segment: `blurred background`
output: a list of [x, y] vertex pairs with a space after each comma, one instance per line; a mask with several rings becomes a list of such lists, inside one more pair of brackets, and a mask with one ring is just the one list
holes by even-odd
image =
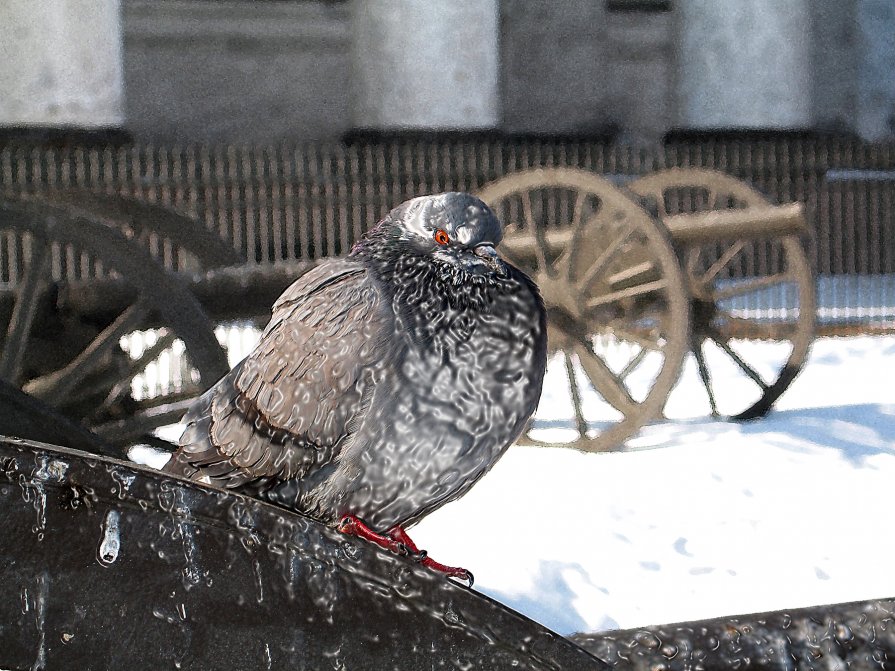
[[[597, 393], [617, 397], [608, 418], [581, 409], [596, 402], [587, 383], [570, 391], [581, 437], [601, 420], [639, 416], [624, 438], [662, 409], [656, 400], [669, 392], [688, 349], [694, 352], [713, 417], [763, 414], [803, 365], [812, 336], [891, 332], [895, 315], [895, 5], [886, 0], [595, 0], [538, 3], [509, 0], [367, 0], [38, 0], [8, 0], [0, 10], [0, 190], [9, 197], [63, 208], [52, 215], [85, 218], [137, 241], [165, 270], [189, 278], [177, 310], [190, 319], [162, 318], [174, 333], [156, 343], [156, 329], [107, 330], [132, 299], [92, 280], [127, 276], [128, 285], [159, 311], [145, 258], [128, 274], [130, 252], [94, 251], [96, 235], [75, 228], [18, 223], [0, 234], [0, 283], [15, 297], [0, 301], [0, 315], [9, 319], [0, 376], [57, 406], [77, 381], [89, 378], [82, 360], [100, 334], [115, 335], [141, 372], [117, 379], [116, 394], [131, 383], [137, 399], [175, 400], [163, 417], [176, 418], [189, 397], [221, 371], [220, 340], [232, 365], [248, 351], [279, 290], [322, 257], [347, 253], [356, 239], [396, 204], [415, 195], [450, 190], [479, 192], [489, 184], [534, 169], [547, 169], [558, 184], [511, 182], [489, 192], [506, 225], [522, 235], [523, 256], [511, 257], [539, 280], [550, 304], [609, 337], [592, 370], [566, 347], [566, 377], [597, 380], [602, 371], [615, 377]], [[523, 237], [534, 229], [559, 232], [576, 216], [591, 257], [601, 259], [616, 224], [602, 219], [612, 205], [617, 221], [642, 227], [643, 243], [612, 272], [628, 284], [602, 284], [599, 297], [575, 290], [579, 307], [566, 308], [537, 260], [553, 265], [566, 258]], [[717, 354], [754, 388], [752, 401], [727, 406], [713, 394], [700, 346], [711, 348], [721, 318], [728, 338]], [[64, 321], [66, 313], [91, 322], [79, 342], [54, 359], [28, 365], [30, 333]], [[674, 214], [751, 207], [745, 227], [703, 229], [699, 241], [663, 240]], [[728, 346], [747, 323], [754, 341], [781, 339], [786, 346], [764, 379]], [[41, 289], [34, 236], [45, 236], [53, 293]], [[803, 207], [804, 226], [773, 205], [793, 202]], [[656, 352], [661, 356], [636, 393], [630, 389]], [[59, 388], [61, 366], [81, 370]], [[51, 311], [23, 310], [43, 296]], [[645, 275], [630, 258], [651, 258]], [[567, 184], [564, 169], [587, 171]], [[559, 351], [569, 332], [553, 333]], [[740, 182], [710, 175], [715, 169]]]
[[[419, 525], [426, 547], [448, 563], [471, 562], [484, 590], [564, 633], [788, 606], [892, 595], [888, 498], [895, 469], [895, 411], [888, 379], [895, 340], [895, 2], [879, 0], [6, 0], [0, 4], [0, 245], [0, 392], [20, 405], [0, 405], [0, 431], [74, 445], [76, 429], [46, 434], [54, 411], [90, 430], [79, 445], [118, 455], [138, 444], [169, 448], [186, 405], [252, 348], [279, 291], [323, 257], [342, 254], [391, 207], [423, 192], [490, 190], [519, 243], [500, 248], [526, 257], [547, 295], [551, 269], [569, 258], [530, 232], [578, 236], [593, 273], [610, 272], [601, 288], [573, 286], [582, 314], [553, 323], [548, 384], [528, 444], [561, 443], [595, 451], [629, 448], [609, 456], [515, 447], [472, 494]], [[736, 210], [737, 228], [705, 228], [697, 240], [686, 232], [707, 210]], [[765, 414], [807, 361], [806, 369], [764, 423], [721, 422]], [[513, 521], [497, 544], [483, 510]], [[492, 558], [494, 546], [510, 548], [518, 573]], [[549, 544], [525, 526], [532, 520], [556, 533]], [[28, 431], [4, 424], [32, 413]], [[556, 293], [551, 317], [569, 309]], [[621, 248], [619, 266], [599, 266]], [[582, 534], [580, 511], [594, 515]], [[521, 502], [519, 490], [544, 494]]]
[[218, 142], [248, 144], [341, 139], [356, 130], [485, 130], [508, 134], [602, 136], [623, 141], [652, 142], [679, 132], [734, 130], [834, 132], [872, 140], [892, 139], [895, 110], [895, 8], [885, 0], [568, 0], [557, 4], [517, 0], [459, 0], [455, 2], [250, 0], [8, 0], [0, 9], [2, 48], [0, 126], [118, 130], [139, 142]]

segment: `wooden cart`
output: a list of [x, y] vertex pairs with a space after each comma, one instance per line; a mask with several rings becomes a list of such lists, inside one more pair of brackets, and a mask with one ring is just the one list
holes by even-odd
[[[561, 442], [585, 450], [611, 450], [660, 415], [688, 354], [692, 352], [713, 413], [748, 419], [764, 415], [801, 369], [814, 332], [815, 284], [802, 243], [808, 231], [800, 204], [772, 205], [747, 185], [722, 174], [703, 170], [667, 170], [619, 184], [593, 173], [569, 168], [545, 168], [511, 174], [482, 188], [478, 195], [493, 206], [508, 229], [500, 251], [535, 278], [549, 308], [550, 348], [568, 378], [573, 419]], [[176, 421], [191, 399], [225, 373], [229, 364], [214, 332], [219, 321], [263, 316], [279, 292], [316, 262], [248, 266], [233, 247], [182, 213], [124, 197], [62, 190], [29, 197], [9, 195], [0, 199], [0, 319], [3, 338], [0, 366], [7, 411], [0, 415], [0, 433], [14, 433], [28, 415], [32, 427], [60, 414], [92, 430], [97, 450], [114, 455], [135, 442], [151, 442], [154, 428]], [[713, 383], [709, 347], [722, 352], [754, 387], [753, 399], [745, 407], [731, 408]], [[185, 352], [181, 371], [149, 394], [135, 394], [131, 382], [174, 346]], [[737, 347], [741, 341], [774, 341], [787, 349], [777, 370], [760, 372]], [[608, 420], [589, 417], [594, 390], [614, 413]], [[540, 444], [554, 443], [536, 418], [523, 440]], [[151, 330], [139, 348], [124, 352], [122, 339], [131, 332]], [[59, 442], [57, 436], [30, 436]]]
[[[801, 204], [772, 205], [753, 188], [722, 173], [697, 169], [671, 169], [624, 181], [624, 187], [590, 172], [565, 168], [543, 168], [510, 175], [486, 186], [477, 194], [492, 206], [507, 227], [502, 252], [536, 279], [548, 307], [550, 351], [564, 362], [574, 414], [574, 435], [568, 443], [591, 452], [616, 447], [648, 422], [660, 417], [688, 353], [692, 353], [713, 414], [748, 420], [764, 415], [795, 377], [805, 360], [815, 327], [815, 280], [802, 242], [808, 231]], [[724, 397], [726, 390], [713, 384], [708, 352], [711, 348], [723, 354], [752, 386], [748, 403], [739, 407]], [[759, 371], [739, 345], [742, 341], [774, 341], [786, 350], [775, 370]], [[585, 379], [615, 412], [608, 421], [594, 422], [587, 415]], [[536, 420], [525, 438], [539, 444]]]

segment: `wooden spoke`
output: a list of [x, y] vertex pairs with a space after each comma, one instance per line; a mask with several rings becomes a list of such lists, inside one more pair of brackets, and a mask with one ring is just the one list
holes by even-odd
[[588, 222], [584, 220], [583, 213], [588, 194], [584, 191], [578, 191], [571, 220], [571, 227], [572, 233], [571, 242], [565, 246], [557, 260], [555, 266], [560, 269], [566, 268], [565, 276], [569, 281], [574, 281], [574, 274], [580, 246], [581, 234], [586, 230]]
[[577, 431], [582, 439], [587, 435], [587, 422], [584, 416], [581, 397], [577, 382], [577, 376], [574, 369], [573, 363], [569, 354], [564, 352], [564, 359], [566, 372], [569, 385], [570, 394], [575, 414]]
[[662, 290], [667, 287], [667, 280], [661, 279], [655, 281], [613, 292], [592, 299], [587, 302], [587, 308], [592, 309], [624, 299], [640, 296]]
[[655, 198], [656, 205], [657, 209], [657, 214], [660, 219], [663, 219], [668, 216], [668, 213], [664, 193], [659, 193]]
[[587, 342], [578, 339], [575, 343], [575, 351], [578, 355], [580, 364], [598, 393], [625, 416], [636, 412], [637, 404], [631, 396], [624, 384], [619, 378], [591, 348]]
[[31, 381], [25, 385], [25, 391], [40, 397], [52, 404], [61, 404], [80, 382], [98, 367], [113, 349], [117, 348], [122, 337], [137, 329], [144, 320], [151, 307], [149, 299], [143, 296], [134, 304], [129, 307], [111, 324], [107, 327], [77, 356], [63, 368], [53, 373]]
[[734, 281], [730, 286], [726, 286], [722, 289], [716, 289], [713, 293], [713, 299], [718, 302], [734, 297], [748, 294], [766, 288], [782, 284], [795, 282], [795, 278], [789, 273], [779, 273], [771, 275], [761, 276], [742, 281]]
[[697, 365], [698, 372], [706, 392], [710, 407], [712, 417], [718, 417], [719, 414], [715, 397], [712, 387], [711, 379], [704, 353], [703, 348], [705, 340], [695, 343], [692, 349]]
[[655, 278], [658, 274], [654, 261], [645, 261], [624, 268], [616, 271], [606, 277], [607, 283], [611, 286], [629, 283], [633, 281], [638, 281], [642, 283], [646, 278]]
[[582, 277], [578, 279], [576, 288], [582, 292], [586, 292], [594, 281], [607, 267], [610, 263], [622, 249], [634, 233], [633, 227], [624, 227], [622, 231], [589, 267]]
[[745, 245], [745, 241], [739, 239], [729, 247], [709, 268], [699, 279], [699, 282], [704, 285], [710, 283], [727, 264], [742, 250]]
[[99, 407], [96, 416], [108, 408], [119, 398], [129, 392], [131, 384], [134, 378], [145, 370], [148, 364], [154, 361], [167, 349], [172, 346], [177, 339], [177, 334], [173, 332], [166, 332], [157, 339], [156, 343], [142, 352], [140, 356], [129, 363], [126, 371], [116, 376], [116, 383]]
[[710, 335], [711, 340], [727, 354], [747, 376], [755, 382], [763, 391], [768, 389], [769, 385], [762, 379], [758, 372], [742, 359], [736, 351], [730, 346], [728, 341], [715, 332]]
[[623, 381], [641, 364], [650, 350], [642, 347], [633, 358], [628, 363], [623, 370], [619, 373], [618, 377]]
[[688, 276], [692, 277], [696, 277], [699, 263], [701, 257], [702, 247], [692, 247], [686, 251], [686, 259], [685, 268]]
[[38, 298], [46, 285], [50, 259], [48, 246], [41, 240], [32, 238], [32, 254], [27, 266], [25, 276], [17, 292], [15, 303], [7, 330], [0, 362], [0, 377], [16, 385], [21, 375], [24, 356], [30, 338], [32, 326], [38, 305]]

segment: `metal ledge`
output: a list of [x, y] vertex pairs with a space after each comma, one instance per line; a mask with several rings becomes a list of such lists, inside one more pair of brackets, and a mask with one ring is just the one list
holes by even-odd
[[748, 671], [821, 670], [877, 671], [895, 668], [895, 599], [882, 599], [748, 615], [740, 615], [686, 623], [663, 625], [593, 634], [577, 634], [571, 639], [616, 668], [653, 669], [676, 671], [695, 669]]
[[425, 668], [604, 669], [604, 665], [568, 641], [495, 602], [404, 559], [382, 552], [365, 542], [346, 537], [307, 518], [243, 496], [173, 478], [136, 465], [30, 441], [0, 438], [0, 508], [4, 524], [0, 540], [0, 669], [46, 668], [115, 669], [285, 669], [348, 668], [352, 669]]

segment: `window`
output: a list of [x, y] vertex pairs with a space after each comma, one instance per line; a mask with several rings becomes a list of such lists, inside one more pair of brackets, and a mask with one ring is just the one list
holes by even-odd
[[654, 13], [671, 11], [672, 7], [671, 0], [607, 0], [606, 6], [608, 11], [613, 12], [631, 12]]

